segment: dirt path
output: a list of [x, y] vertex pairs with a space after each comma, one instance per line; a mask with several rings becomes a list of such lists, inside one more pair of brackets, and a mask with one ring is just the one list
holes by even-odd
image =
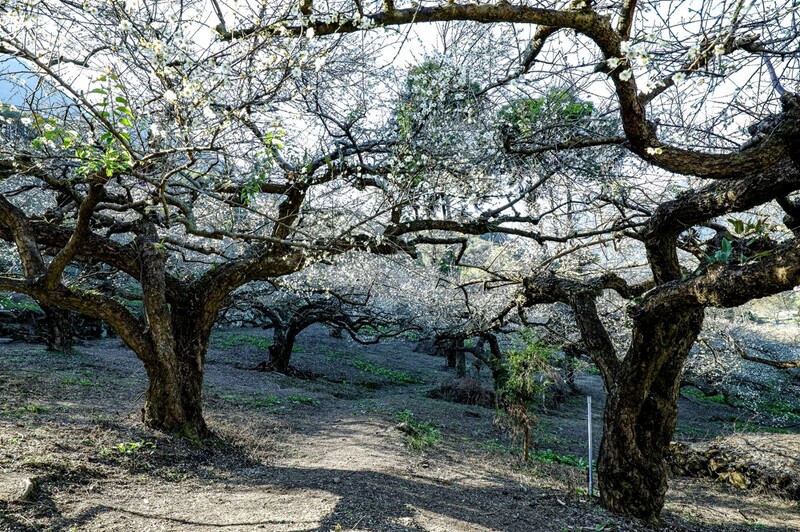
[[[492, 410], [430, 399], [424, 393], [449, 376], [438, 359], [414, 352], [410, 343], [398, 341], [368, 348], [332, 338], [319, 329], [301, 337], [294, 361], [297, 367], [325, 377], [309, 380], [251, 370], [265, 357], [262, 331], [220, 331], [208, 360], [206, 408], [211, 426], [221, 437], [215, 445], [199, 447], [144, 429], [137, 420], [145, 383], [140, 363], [114, 339], [93, 343], [68, 356], [48, 354], [35, 345], [6, 344], [0, 353], [0, 530], [416, 530], [447, 531], [500, 530], [642, 530], [642, 524], [613, 517], [585, 497], [585, 469], [546, 461], [578, 461], [585, 451], [585, 397], [576, 397], [543, 416], [537, 428], [537, 443], [543, 451], [538, 462], [523, 467], [513, 443], [494, 427]], [[770, 496], [746, 493], [702, 480], [673, 479], [663, 527], [673, 530], [780, 530], [800, 530], [797, 505]], [[722, 434], [739, 413], [723, 406], [684, 400], [681, 427], [692, 434]], [[395, 428], [403, 414], [438, 431], [438, 441], [417, 452], [407, 448], [407, 434]], [[595, 431], [599, 445], [603, 389], [597, 376], [586, 374], [579, 379], [581, 389], [595, 396]], [[2, 485], [13, 487], [24, 478], [33, 479], [38, 486], [30, 502], [15, 502], [3, 497]]]

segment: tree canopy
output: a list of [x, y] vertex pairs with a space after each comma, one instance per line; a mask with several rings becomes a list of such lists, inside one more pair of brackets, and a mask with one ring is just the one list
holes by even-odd
[[[732, 307], [800, 285], [800, 167], [800, 122], [798, 2], [576, 1], [569, 3], [316, 0], [255, 2], [9, 0], [0, 7], [0, 75], [5, 91], [0, 106], [0, 236], [8, 243], [11, 266], [0, 278], [0, 289], [28, 294], [49, 307], [79, 312], [108, 322], [143, 362], [150, 381], [144, 408], [145, 423], [174, 432], [206, 435], [201, 398], [205, 354], [215, 317], [246, 284], [280, 278], [353, 252], [410, 256], [423, 266], [429, 249], [447, 249], [449, 266], [435, 265], [465, 298], [497, 296], [472, 332], [489, 334], [518, 319], [530, 307], [560, 303], [570, 308], [584, 349], [599, 366], [609, 395], [599, 467], [602, 501], [611, 509], [651, 519], [660, 513], [666, 489], [665, 453], [675, 425], [679, 379], [687, 355], [702, 327], [705, 307]], [[627, 301], [628, 343], [616, 345], [598, 309], [598, 299], [610, 291]], [[125, 292], [139, 293], [145, 310], [140, 316], [123, 303]], [[497, 257], [513, 248], [519, 259], [511, 269]]]

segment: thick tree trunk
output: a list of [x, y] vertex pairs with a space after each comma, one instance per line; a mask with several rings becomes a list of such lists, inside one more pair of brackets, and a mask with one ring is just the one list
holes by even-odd
[[143, 411], [143, 421], [149, 426], [191, 438], [202, 438], [210, 434], [203, 416], [202, 405], [202, 394], [204, 374], [204, 365], [210, 332], [204, 327], [198, 327], [194, 319], [187, 319], [188, 314], [176, 309], [176, 317], [172, 321], [174, 340], [172, 349], [162, 349], [152, 361], [145, 361], [149, 384], [145, 397], [145, 405]]
[[287, 328], [275, 326], [273, 336], [273, 343], [269, 346], [270, 365], [273, 370], [278, 372], [285, 373], [289, 370], [289, 366], [293, 348], [296, 337], [296, 333]]
[[657, 520], [664, 504], [667, 487], [667, 467], [665, 459], [677, 420], [677, 404], [680, 387], [680, 377], [686, 357], [702, 326], [703, 310], [693, 310], [677, 316], [656, 317], [650, 321], [642, 320], [635, 325], [633, 343], [614, 382], [607, 386], [609, 391], [604, 416], [604, 430], [598, 465], [598, 473], [601, 497], [604, 506], [614, 511], [652, 521]]
[[74, 322], [72, 313], [69, 311], [50, 306], [42, 306], [46, 316], [47, 328], [47, 351], [66, 351], [74, 345]]
[[168, 304], [166, 298], [165, 275], [165, 257], [161, 248], [153, 244], [153, 236], [147, 233], [137, 238], [142, 268], [142, 283], [144, 310], [151, 342], [151, 352], [140, 353], [149, 377], [149, 386], [146, 393], [142, 419], [149, 426], [195, 439], [207, 436], [209, 432], [202, 414], [202, 392], [205, 356], [207, 350], [213, 318], [209, 320], [211, 313], [205, 312], [196, 298], [198, 294], [188, 293], [184, 299]]

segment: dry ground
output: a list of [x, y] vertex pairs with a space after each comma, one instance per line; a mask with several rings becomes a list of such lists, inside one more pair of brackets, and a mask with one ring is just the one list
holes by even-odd
[[[493, 424], [493, 410], [430, 399], [425, 393], [450, 377], [440, 359], [413, 352], [413, 344], [399, 340], [368, 348], [332, 338], [320, 327], [300, 337], [294, 365], [320, 377], [305, 379], [252, 370], [265, 356], [265, 331], [240, 329], [217, 332], [207, 363], [206, 416], [220, 440], [201, 446], [145, 429], [137, 420], [146, 384], [143, 369], [131, 352], [114, 339], [92, 342], [67, 355], [48, 353], [40, 346], [17, 343], [0, 344], [0, 530], [296, 530], [428, 530], [432, 531], [641, 530], [645, 525], [608, 514], [586, 496], [584, 468], [550, 463], [553, 459], [576, 462], [585, 452], [585, 397], [575, 397], [543, 415], [535, 433], [539, 449], [552, 449], [530, 465], [521, 464], [516, 447]], [[743, 492], [705, 480], [673, 478], [661, 530], [800, 530], [798, 504], [763, 493]], [[761, 431], [731, 407], [691, 398], [682, 399], [679, 436], [701, 440], [738, 430]], [[439, 442], [416, 452], [405, 444], [406, 434], [396, 429], [399, 411], [419, 422], [428, 422], [442, 434]], [[595, 397], [595, 450], [601, 437], [602, 387], [598, 377], [586, 373], [579, 378], [580, 388]], [[37, 486], [28, 502], [11, 501], [24, 479], [32, 479]], [[418, 382], [401, 383], [409, 375]]]

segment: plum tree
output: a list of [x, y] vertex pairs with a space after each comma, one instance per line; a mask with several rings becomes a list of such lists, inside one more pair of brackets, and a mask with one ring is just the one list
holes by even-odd
[[[558, 302], [572, 310], [584, 347], [600, 368], [608, 394], [599, 467], [602, 503], [613, 510], [653, 520], [661, 513], [666, 489], [665, 453], [675, 425], [679, 379], [687, 354], [702, 327], [705, 308], [735, 306], [800, 284], [799, 205], [792, 195], [800, 189], [800, 101], [793, 91], [798, 81], [797, 1], [752, 3], [711, 0], [697, 10], [692, 2], [578, 1], [551, 8], [525, 1], [479, 2], [315, 0], [262, 2], [84, 2], [11, 0], [0, 7], [0, 53], [17, 60], [2, 76], [19, 84], [2, 107], [20, 115], [7, 119], [0, 155], [0, 236], [15, 247], [16, 266], [0, 278], [0, 289], [25, 293], [48, 305], [91, 315], [109, 322], [145, 364], [150, 382], [143, 411], [146, 423], [174, 431], [206, 433], [201, 397], [205, 350], [217, 313], [234, 291], [251, 282], [278, 278], [351, 251], [416, 254], [418, 245], [450, 245], [459, 264], [469, 237], [527, 239], [539, 247], [526, 272], [510, 275], [489, 262], [470, 265], [489, 277], [458, 282], [524, 286], [516, 299], [497, 309], [500, 324], [517, 308]], [[757, 240], [725, 230], [726, 218], [742, 219], [773, 201], [786, 212], [785, 225]], [[598, 296], [610, 290], [629, 300], [625, 321], [630, 333], [624, 346], [615, 345], [597, 309]], [[118, 287], [135, 283], [143, 297], [144, 316], [137, 316], [119, 300]], [[434, 50], [404, 69], [393, 60], [409, 49], [412, 34]], [[12, 136], [9, 119], [35, 129], [32, 142]], [[89, 268], [86, 275], [68, 273], [70, 265]]]

